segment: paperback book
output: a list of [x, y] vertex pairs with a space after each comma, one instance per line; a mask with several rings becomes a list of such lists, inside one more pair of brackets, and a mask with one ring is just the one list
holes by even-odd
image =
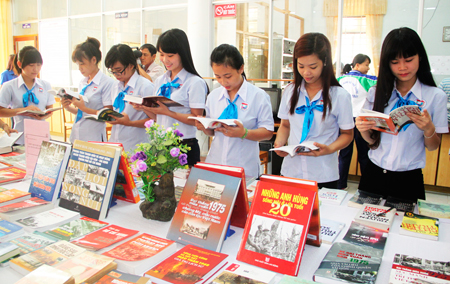
[[16, 167], [12, 166], [14, 167], [11, 167], [0, 169], [0, 184], [4, 184], [19, 181], [25, 178], [26, 174], [26, 170]]
[[67, 260], [76, 256], [84, 252], [84, 249], [72, 244], [65, 241], [60, 241], [55, 243], [21, 256], [10, 261], [10, 265], [13, 269], [22, 274], [25, 275], [42, 265], [45, 264], [52, 266]]
[[318, 192], [307, 188], [317, 188], [317, 184], [311, 181], [301, 180], [295, 184], [293, 179], [288, 179], [282, 183], [277, 183], [269, 176], [263, 175], [258, 183], [236, 260], [240, 261], [279, 273], [291, 275], [297, 275], [306, 240], [307, 233], [310, 225], [314, 202]]
[[117, 120], [111, 116], [119, 117], [119, 118], [123, 117], [123, 114], [108, 108], [103, 108], [96, 113], [98, 114], [88, 114], [84, 116], [85, 119], [97, 121], [102, 122], [114, 121]]
[[3, 242], [1, 243], [0, 244], [0, 263], [4, 261], [17, 256], [20, 255], [20, 250], [18, 246], [9, 242]]
[[182, 284], [207, 283], [208, 279], [224, 266], [226, 264], [228, 255], [222, 253], [209, 250], [191, 245], [187, 245], [146, 272], [144, 276], [147, 276], [151, 278], [152, 282], [160, 284], [169, 284], [167, 283]]
[[415, 202], [408, 200], [401, 199], [390, 196], [388, 196], [384, 204], [385, 207], [394, 207], [397, 211], [397, 213], [402, 212], [400, 213], [409, 212], [414, 212], [416, 206], [416, 202]]
[[87, 235], [79, 239], [73, 241], [71, 242], [75, 244], [88, 250], [96, 251], [107, 247], [111, 245], [126, 239], [138, 233], [140, 231], [128, 229], [114, 225], [110, 225]]
[[230, 283], [244, 283], [265, 284], [274, 283], [274, 278], [276, 273], [245, 264], [231, 263], [226, 266], [225, 270], [217, 273], [217, 276], [213, 279], [211, 283], [219, 284]]
[[6, 242], [14, 238], [23, 233], [23, 227], [5, 220], [0, 220], [0, 242]]
[[223, 126], [221, 125], [233, 126], [237, 126], [235, 122], [234, 121], [238, 119], [215, 119], [204, 117], [191, 117], [193, 116], [187, 118], [191, 119], [196, 120], [200, 122], [205, 128], [206, 129], [215, 129], [221, 127]]
[[183, 106], [183, 105], [166, 97], [162, 96], [155, 96], [147, 97], [143, 98], [129, 95], [125, 95], [124, 98], [125, 101], [137, 104], [140, 104], [149, 107], [159, 107], [158, 102], [162, 103], [168, 107], [178, 107]]
[[99, 281], [95, 283], [98, 284], [151, 284], [151, 279], [148, 277], [139, 276], [122, 272], [117, 270], [113, 270], [106, 275], [99, 279]]
[[418, 257], [400, 254], [395, 254], [391, 271], [389, 281], [390, 284], [419, 283], [427, 284], [430, 283], [438, 283], [442, 284], [446, 283], [450, 283], [450, 275], [448, 272], [448, 267], [450, 267], [450, 262], [446, 261], [437, 261], [425, 259]]
[[375, 121], [377, 125], [373, 128], [376, 130], [390, 134], [397, 135], [400, 130], [407, 125], [411, 124], [412, 120], [406, 115], [409, 113], [421, 115], [421, 111], [418, 105], [405, 105], [394, 110], [387, 114], [371, 110], [361, 109], [359, 116], [365, 121]]
[[55, 141], [42, 141], [41, 146], [32, 178], [30, 184], [29, 193], [30, 191], [32, 197], [37, 197], [41, 199], [55, 203], [59, 195], [63, 177], [69, 158], [71, 151], [71, 144]]
[[53, 112], [62, 109], [62, 107], [56, 107], [54, 108], [49, 108], [43, 111], [39, 110], [30, 110], [28, 109], [23, 111], [17, 112], [17, 115], [37, 115], [41, 117], [52, 113]]
[[242, 181], [238, 178], [222, 174], [200, 169], [195, 167], [192, 168], [168, 231], [167, 238], [183, 244], [193, 244], [199, 247], [215, 251], [220, 251], [227, 231], [230, 218], [239, 188]]
[[437, 241], [439, 237], [439, 219], [422, 215], [416, 214], [412, 212], [406, 212], [403, 217], [399, 232], [400, 234], [405, 235], [428, 239]]
[[15, 221], [25, 228], [29, 232], [37, 231], [42, 232], [60, 225], [80, 217], [79, 213], [59, 207], [43, 212], [42, 212], [23, 219], [19, 219]]
[[111, 201], [121, 153], [120, 147], [110, 147], [82, 141], [76, 139], [73, 145], [73, 149], [64, 178], [59, 206], [74, 211], [91, 218], [101, 220], [106, 218]]
[[22, 201], [6, 205], [0, 207], [0, 218], [5, 220], [12, 221], [19, 219], [45, 211], [50, 210], [54, 207], [54, 204], [52, 203], [36, 197], [33, 197]]
[[73, 220], [58, 227], [54, 229], [45, 231], [44, 234], [48, 235], [51, 237], [61, 240], [70, 241], [76, 239], [93, 232], [108, 225], [108, 223], [87, 217], [82, 217], [78, 219]]
[[448, 204], [443, 204], [435, 203], [419, 199], [418, 202], [418, 208], [419, 214], [431, 217], [438, 218], [450, 219], [450, 205]]
[[16, 142], [23, 134], [23, 132], [20, 132], [16, 133], [10, 133], [10, 135], [4, 134], [0, 137], [0, 154], [9, 153], [13, 151], [13, 146]]
[[23, 235], [11, 240], [10, 242], [18, 246], [20, 249], [21, 254], [26, 254], [30, 252], [34, 251], [47, 246], [56, 242], [56, 239], [46, 237], [39, 232], [36, 232], [32, 233], [27, 233]]
[[176, 245], [174, 241], [168, 240], [144, 233], [102, 254], [114, 258], [118, 264], [118, 270], [123, 272], [141, 275], [150, 267], [160, 262], [176, 251]]
[[333, 189], [322, 187], [324, 188], [319, 189], [318, 193], [319, 199], [323, 204], [327, 204], [338, 205], [342, 204], [342, 202], [347, 195], [347, 191], [338, 189]]
[[72, 275], [66, 272], [64, 272], [56, 268], [52, 267], [48, 265], [43, 265], [33, 271], [22, 278], [14, 284], [75, 284], [75, 281]]
[[396, 209], [392, 207], [387, 207], [379, 205], [363, 204], [362, 206], [356, 215], [354, 219], [356, 222], [364, 225], [380, 229], [380, 230], [389, 231], [393, 221], [396, 214]]
[[367, 246], [377, 249], [383, 250], [387, 241], [388, 233], [379, 229], [374, 228], [370, 227], [354, 222], [352, 222], [346, 234], [343, 239], [346, 242], [358, 245]]
[[283, 147], [269, 149], [269, 151], [282, 151], [287, 153], [292, 157], [300, 153], [305, 153], [318, 150], [319, 149], [318, 147], [314, 145], [314, 141], [305, 141], [301, 143], [296, 145], [292, 145], [282, 146]]
[[3, 206], [18, 202], [23, 201], [30, 198], [30, 193], [26, 192], [16, 189], [11, 189], [1, 188], [0, 186], [0, 206]]
[[382, 259], [383, 251], [366, 246], [362, 246], [346, 243], [336, 242], [338, 243], [334, 243], [322, 261], [314, 274], [313, 279], [315, 282], [324, 283], [358, 283], [373, 284], [376, 280]]
[[348, 202], [348, 206], [357, 208], [361, 208], [361, 207], [364, 203], [368, 204], [377, 205], [381, 204], [382, 200], [383, 200], [382, 195], [375, 194], [373, 193], [360, 190], [358, 190], [351, 198]]
[[334, 242], [339, 234], [345, 226], [345, 223], [340, 222], [327, 219], [322, 219], [321, 222], [321, 231], [322, 241], [325, 243], [330, 244], [334, 243]]

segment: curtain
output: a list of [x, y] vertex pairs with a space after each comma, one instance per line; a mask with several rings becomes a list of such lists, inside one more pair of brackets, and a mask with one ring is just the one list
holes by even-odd
[[0, 72], [4, 71], [8, 62], [9, 55], [13, 53], [12, 36], [12, 30], [11, 7], [11, 0], [0, 0], [0, 16], [1, 14], [0, 21]]
[[382, 31], [383, 19], [384, 15], [366, 15], [366, 33], [368, 41], [368, 45], [371, 55], [372, 62], [374, 69], [374, 74], [378, 77], [378, 72], [380, 60], [381, 45], [382, 41], [381, 37], [382, 35]]

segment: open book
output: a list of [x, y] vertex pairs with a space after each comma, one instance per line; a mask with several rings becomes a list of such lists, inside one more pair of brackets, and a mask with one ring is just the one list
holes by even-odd
[[40, 116], [44, 116], [58, 110], [62, 109], [62, 107], [56, 107], [54, 108], [50, 108], [45, 110], [45, 111], [27, 110], [22, 111], [17, 113], [18, 115], [23, 114], [27, 115], [28, 114], [36, 114]]
[[139, 104], [149, 107], [156, 107], [160, 106], [157, 103], [158, 101], [162, 103], [168, 107], [178, 107], [183, 106], [183, 105], [177, 102], [163, 96], [155, 96], [147, 97], [143, 98], [135, 96], [125, 95], [124, 100], [132, 103]]
[[111, 121], [115, 121], [115, 119], [108, 115], [112, 115], [118, 117], [123, 117], [123, 114], [108, 108], [104, 108], [100, 110], [99, 110], [96, 115], [91, 114], [85, 115], [85, 118], [91, 120], [99, 121], [102, 122]]
[[287, 153], [292, 156], [294, 156], [299, 153], [304, 153], [312, 151], [319, 150], [319, 148], [313, 144], [315, 142], [313, 141], [305, 141], [301, 143], [296, 145], [290, 145], [277, 148], [273, 148], [268, 151], [283, 151]]
[[86, 103], [89, 102], [88, 98], [85, 96], [79, 95], [81, 94], [68, 90], [64, 90], [66, 89], [62, 88], [57, 92], [54, 90], [49, 90], [48, 93], [49, 93], [56, 97], [63, 99], [63, 98], [70, 99], [70, 100], [75, 97], [76, 98], [79, 100], [81, 99], [79, 98], [84, 98], [83, 99]]
[[237, 125], [233, 122], [238, 119], [215, 119], [203, 117], [194, 117], [190, 116], [192, 117], [188, 117], [188, 119], [193, 119], [198, 121], [207, 129], [213, 129], [217, 128], [222, 127], [222, 123], [223, 124], [230, 126], [235, 126]]
[[16, 141], [23, 135], [23, 132], [20, 132], [16, 133], [10, 133], [10, 135], [9, 137], [6, 133], [1, 136], [0, 139], [0, 154], [9, 153], [13, 151], [13, 146]]
[[414, 122], [405, 114], [410, 113], [420, 115], [421, 113], [419, 106], [415, 105], [407, 105], [398, 108], [390, 112], [389, 115], [379, 112], [371, 110], [363, 109], [362, 108], [359, 116], [365, 121], [376, 121], [376, 126], [375, 130], [388, 133], [390, 134], [397, 135], [400, 130], [405, 126]]

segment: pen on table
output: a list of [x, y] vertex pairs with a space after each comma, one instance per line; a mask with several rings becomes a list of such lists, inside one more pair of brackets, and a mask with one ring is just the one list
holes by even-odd
[[382, 215], [384, 215], [389, 212], [393, 209], [394, 209], [394, 207], [390, 207], [389, 209], [376, 215], [378, 217]]

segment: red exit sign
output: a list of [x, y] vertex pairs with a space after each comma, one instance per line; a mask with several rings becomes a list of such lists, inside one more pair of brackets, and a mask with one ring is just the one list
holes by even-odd
[[215, 17], [232, 17], [236, 16], [236, 4], [226, 4], [222, 5], [215, 5]]

